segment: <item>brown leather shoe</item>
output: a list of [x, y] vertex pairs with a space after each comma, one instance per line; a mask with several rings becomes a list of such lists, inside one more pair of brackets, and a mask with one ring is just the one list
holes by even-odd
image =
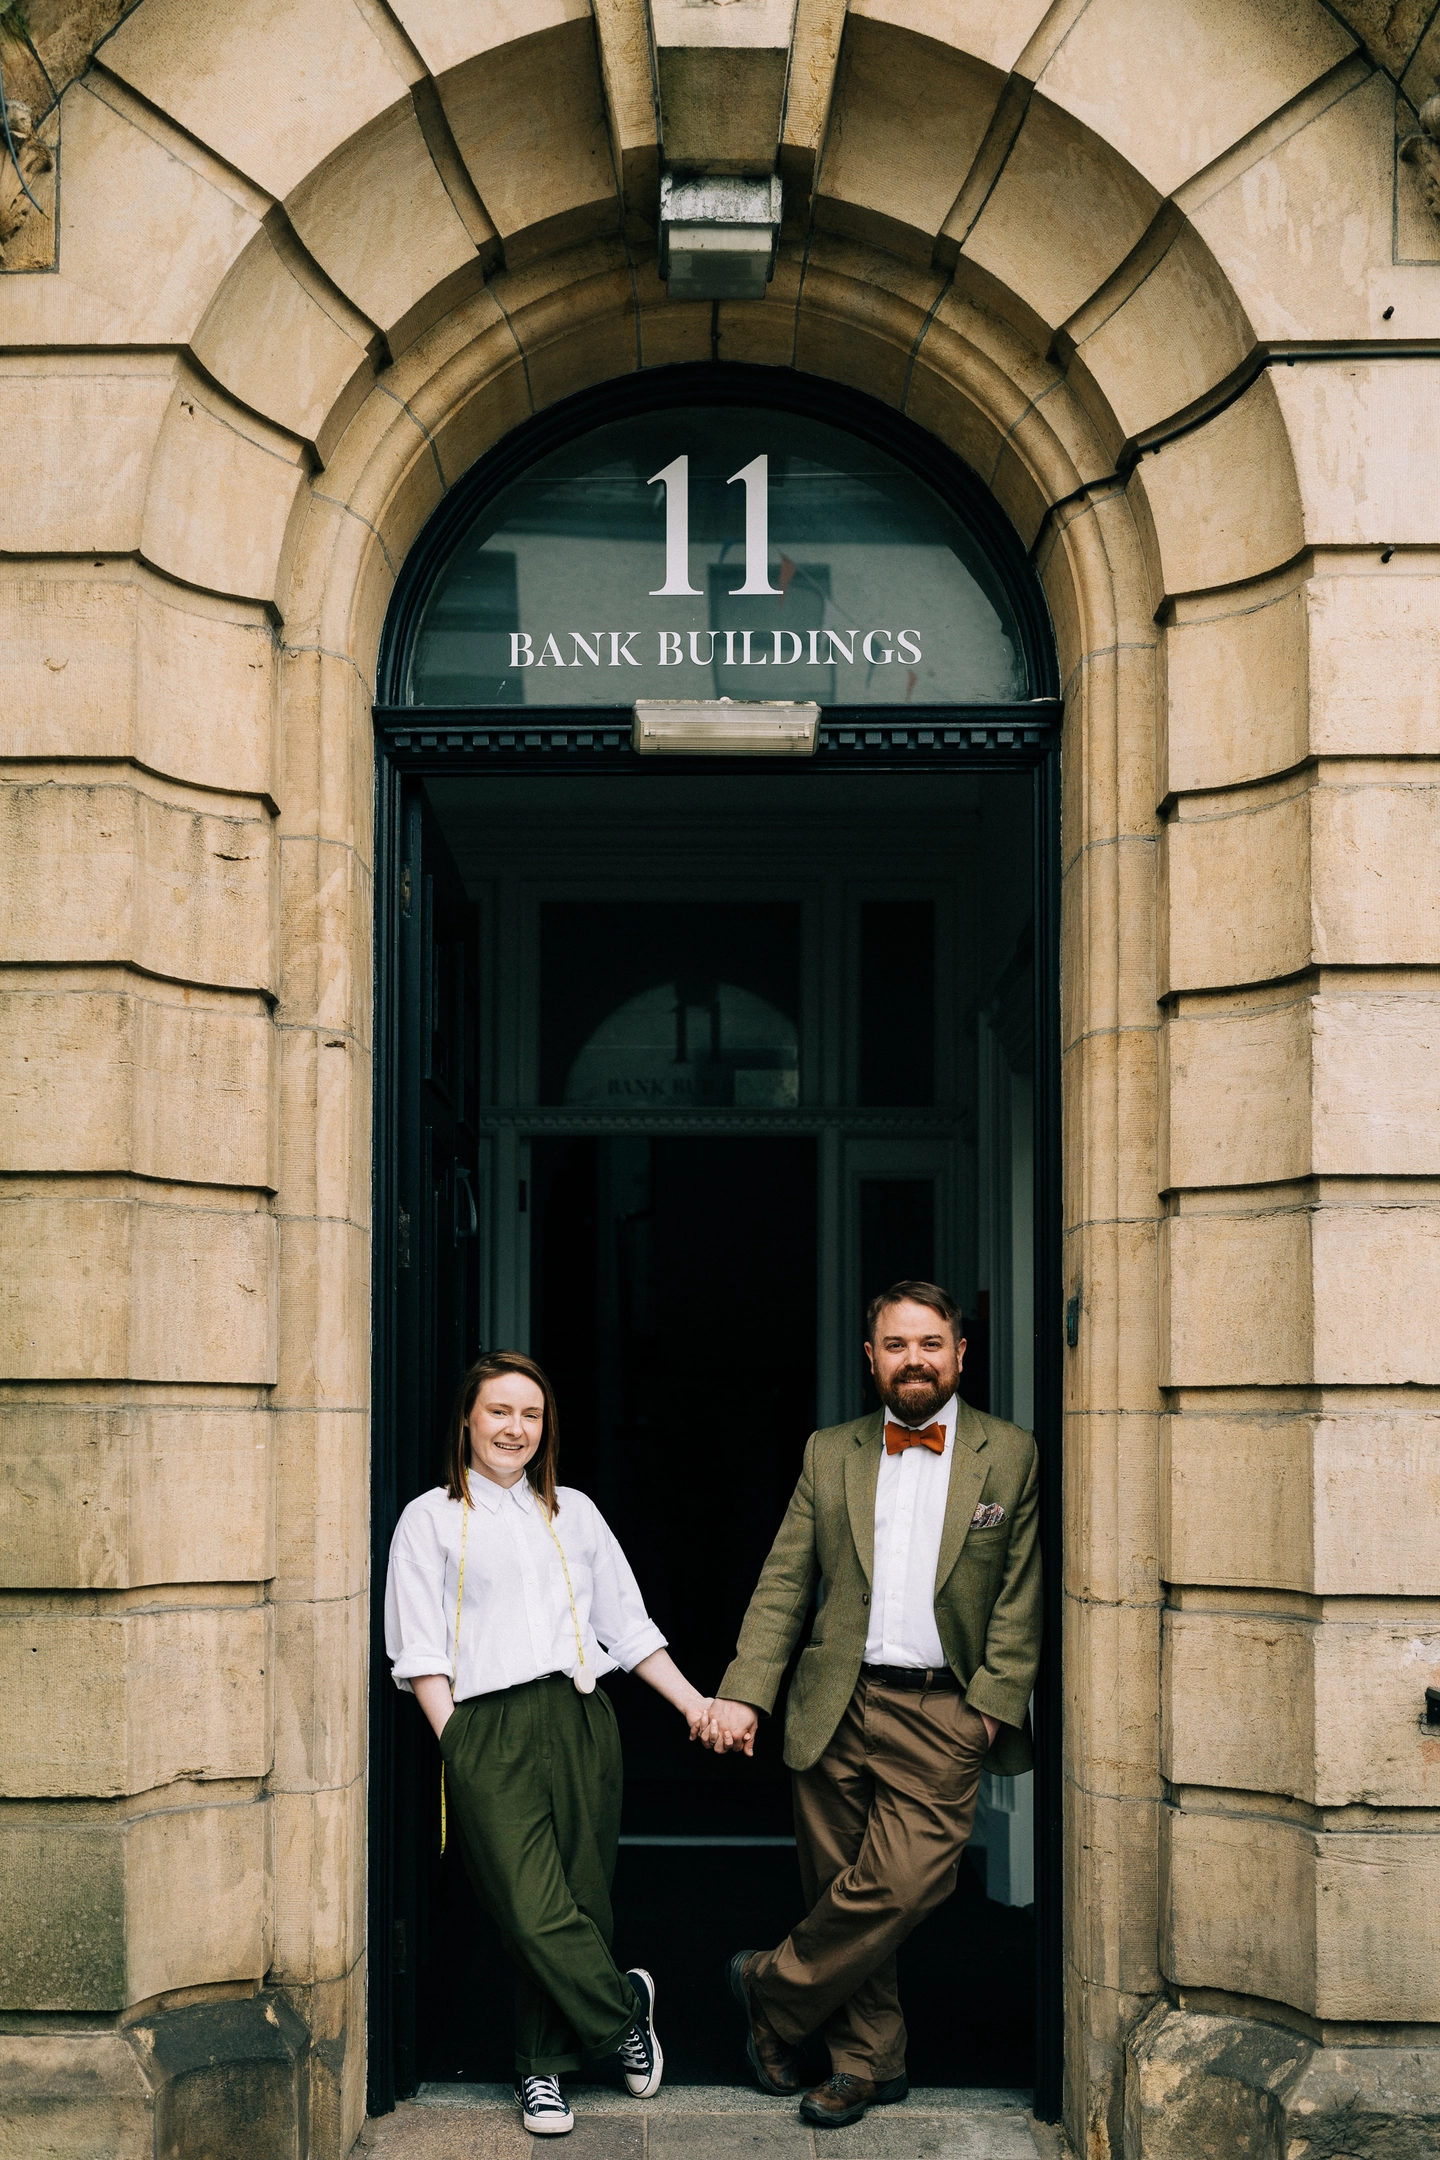
[[799, 2114], [802, 2119], [816, 2126], [839, 2127], [860, 2121], [869, 2107], [904, 2100], [909, 2092], [908, 2076], [902, 2071], [896, 2078], [878, 2082], [843, 2072], [836, 2072], [822, 2085], [806, 2093], [800, 2104]]
[[747, 2018], [746, 2057], [762, 2090], [779, 2097], [792, 2097], [804, 2090], [797, 2050], [784, 2042], [755, 2003], [749, 1983], [751, 1969], [760, 1952], [740, 1950], [727, 1963], [727, 1980], [731, 1992], [745, 2010]]

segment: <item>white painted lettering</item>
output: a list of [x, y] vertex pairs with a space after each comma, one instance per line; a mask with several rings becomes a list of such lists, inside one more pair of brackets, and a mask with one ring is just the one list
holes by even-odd
[[[536, 664], [540, 668], [550, 664], [563, 668], [566, 664], [561, 656], [553, 633], [547, 636], [541, 655]], [[547, 657], [553, 653], [553, 662]]]
[[872, 648], [874, 639], [883, 637], [888, 639], [889, 633], [883, 630], [873, 630], [863, 636], [862, 649], [865, 660], [872, 665], [889, 664], [893, 658], [893, 651], [887, 642], [884, 652], [878, 655]]
[[[800, 659], [802, 648], [802, 638], [799, 632], [775, 630], [773, 633], [774, 645], [773, 659], [776, 666], [794, 664]], [[787, 658], [782, 651], [782, 641], [787, 638], [792, 639], [794, 649]]]
[[610, 665], [618, 666], [622, 659], [632, 665], [639, 666], [643, 663], [628, 649], [629, 642], [641, 634], [638, 630], [627, 632], [611, 631], [607, 633], [611, 641], [612, 648]]
[[576, 649], [571, 665], [579, 665], [581, 653], [594, 665], [600, 665], [600, 647], [604, 632], [596, 632], [593, 650], [587, 639], [572, 630], [569, 634]]
[[897, 635], [901, 654], [904, 659], [918, 664], [922, 658], [918, 632], [902, 629]]
[[681, 633], [672, 631], [662, 631], [658, 633], [659, 643], [659, 665], [681, 664], [683, 660], [681, 645]]
[[725, 662], [727, 666], [735, 665], [735, 659], [734, 646], [736, 634], [733, 629], [724, 632], [726, 645]]
[[716, 631], [709, 632], [710, 648], [703, 661], [698, 651], [698, 638], [702, 634], [692, 630], [689, 634], [689, 650], [692, 664], [704, 667], [710, 666], [714, 658]]
[[742, 665], [748, 665], [752, 664], [761, 665], [767, 664], [765, 658], [757, 656], [753, 658], [750, 649], [751, 638], [753, 633], [749, 630], [741, 632], [742, 640]]
[[813, 628], [808, 632], [809, 644], [809, 665], [815, 666], [820, 664], [818, 652], [818, 639], [820, 634], [818, 630]]
[[743, 484], [746, 496], [745, 515], [745, 579], [740, 587], [731, 589], [732, 594], [752, 594], [779, 595], [782, 589], [769, 583], [768, 548], [768, 456], [762, 453], [734, 475], [727, 484]]
[[689, 595], [698, 597], [698, 589], [689, 584], [688, 565], [688, 456], [682, 454], [650, 478], [650, 485], [663, 484], [666, 491], [666, 577], [661, 587], [652, 589], [651, 596]]
[[848, 644], [841, 634], [827, 629], [824, 634], [828, 642], [829, 650], [828, 664], [835, 665], [837, 653], [848, 664], [854, 665], [854, 632], [850, 634]]
[[532, 641], [530, 636], [524, 633], [511, 632], [511, 668], [533, 665], [534, 658]]

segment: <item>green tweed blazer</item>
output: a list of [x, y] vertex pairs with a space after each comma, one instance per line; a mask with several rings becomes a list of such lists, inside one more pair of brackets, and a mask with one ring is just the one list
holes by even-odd
[[[786, 1715], [784, 1760], [793, 1769], [806, 1770], [820, 1758], [857, 1686], [868, 1628], [874, 1554], [874, 1508], [883, 1444], [883, 1412], [859, 1420], [814, 1433], [807, 1444], [800, 1478], [742, 1622], [737, 1652], [716, 1693], [770, 1713], [817, 1585], [818, 1615], [791, 1684]], [[985, 1767], [994, 1775], [1016, 1775], [1034, 1763], [1027, 1710], [1039, 1659], [1042, 1614], [1036, 1447], [1031, 1433], [959, 1404], [945, 1518], [936, 1573], [935, 1618], [947, 1661], [974, 1707], [1000, 1721]], [[971, 1521], [981, 1503], [1000, 1505], [1004, 1518], [989, 1528]]]

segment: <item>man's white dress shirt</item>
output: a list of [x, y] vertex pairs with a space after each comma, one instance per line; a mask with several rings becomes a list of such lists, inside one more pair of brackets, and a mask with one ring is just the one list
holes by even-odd
[[[937, 1423], [946, 1436], [943, 1453], [914, 1445], [894, 1455], [882, 1452], [875, 1499], [874, 1558], [869, 1627], [864, 1653], [866, 1664], [942, 1669], [946, 1662], [934, 1616], [935, 1581], [954, 1450], [957, 1399], [953, 1394], [945, 1405], [919, 1428]], [[885, 1422], [900, 1424], [887, 1410]]]
[[[507, 1489], [473, 1471], [468, 1482], [473, 1504], [467, 1536], [458, 1671], [454, 1637], [463, 1505], [437, 1486], [411, 1502], [400, 1516], [390, 1551], [385, 1604], [386, 1647], [397, 1686], [413, 1693], [412, 1679], [428, 1674], [452, 1676], [456, 1701], [517, 1685], [557, 1671], [573, 1676], [579, 1662], [565, 1573], [542, 1506], [525, 1477]], [[588, 1671], [598, 1678], [618, 1668], [630, 1670], [667, 1641], [650, 1619], [629, 1564], [603, 1517], [586, 1494], [561, 1486], [553, 1529], [563, 1548]]]

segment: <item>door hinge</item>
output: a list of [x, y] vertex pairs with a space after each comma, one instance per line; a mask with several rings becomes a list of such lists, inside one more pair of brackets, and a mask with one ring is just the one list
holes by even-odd
[[411, 910], [412, 898], [412, 883], [410, 867], [408, 863], [401, 866], [399, 881], [399, 903], [402, 916], [408, 916]]
[[410, 1235], [410, 1216], [407, 1210], [401, 1207], [398, 1212], [397, 1239], [397, 1264], [400, 1269], [407, 1270], [411, 1267]]

